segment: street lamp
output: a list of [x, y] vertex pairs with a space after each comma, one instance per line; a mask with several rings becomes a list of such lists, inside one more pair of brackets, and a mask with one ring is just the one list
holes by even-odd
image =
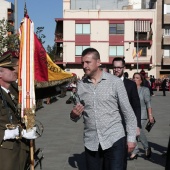
[[15, 24], [14, 22], [15, 33], [17, 33], [18, 25], [18, 0], [15, 0], [14, 3], [15, 7], [14, 5], [14, 10], [15, 14], [14, 12], [15, 16]]
[[136, 39], [137, 37], [137, 46], [136, 50], [137, 64], [137, 73], [139, 68], [138, 61], [138, 53], [139, 49], [138, 51], [139, 46], [138, 42], [139, 44], [138, 40], [139, 42], [139, 29], [138, 31], [139, 25], [139, 20], [137, 20], [136, 25], [137, 35]]

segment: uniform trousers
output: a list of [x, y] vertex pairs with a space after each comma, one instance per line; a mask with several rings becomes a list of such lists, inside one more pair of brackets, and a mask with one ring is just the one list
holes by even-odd
[[13, 144], [13, 148], [9, 149], [0, 147], [0, 170], [25, 170], [26, 162], [28, 158], [29, 152], [23, 149], [21, 149], [21, 142], [17, 140], [14, 140]]

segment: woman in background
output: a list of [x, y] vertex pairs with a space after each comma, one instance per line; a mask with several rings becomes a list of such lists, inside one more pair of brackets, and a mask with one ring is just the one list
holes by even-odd
[[[152, 124], [154, 121], [153, 114], [152, 116], [151, 100], [149, 88], [143, 86], [144, 80], [143, 81], [143, 77], [140, 73], [136, 73], [133, 75], [133, 79], [135, 82], [136, 83], [139, 96], [141, 105], [141, 123], [142, 127], [141, 129], [139, 138], [142, 144], [145, 151], [145, 156], [148, 158], [150, 158], [151, 154], [151, 148], [149, 147], [147, 139], [144, 130], [145, 132], [145, 126], [148, 118]], [[139, 151], [138, 146], [137, 144], [136, 146], [130, 157], [130, 160], [137, 159]]]

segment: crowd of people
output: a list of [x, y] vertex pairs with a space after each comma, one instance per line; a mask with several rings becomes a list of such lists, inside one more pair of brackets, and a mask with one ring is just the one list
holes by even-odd
[[[154, 116], [152, 111], [151, 96], [154, 96], [153, 90], [157, 83], [157, 80], [152, 76], [148, 79], [144, 73], [145, 72], [135, 73], [131, 81], [128, 77], [128, 73], [125, 72], [125, 59], [117, 57], [113, 59], [112, 65], [113, 69], [113, 75], [109, 73], [108, 68], [101, 67], [100, 56], [99, 52], [93, 48], [87, 48], [82, 53], [82, 66], [85, 74], [81, 80], [71, 83], [72, 92], [71, 90], [70, 102], [74, 104], [74, 106], [70, 113], [70, 119], [76, 123], [82, 116], [84, 120], [84, 145], [87, 170], [127, 170], [127, 160], [132, 160], [137, 159], [140, 151], [138, 147], [138, 142], [141, 141], [145, 154], [145, 158], [149, 160], [152, 155], [152, 151], [145, 134], [145, 127], [148, 120], [152, 123], [154, 123]], [[0, 101], [1, 99], [0, 106], [1, 111], [0, 120], [0, 138], [1, 142], [0, 149], [0, 169], [7, 170], [13, 170], [14, 165], [17, 170], [26, 170], [29, 153], [29, 140], [37, 138], [35, 131], [27, 132], [24, 128], [20, 129], [22, 123], [21, 118], [18, 112], [17, 103], [18, 90], [17, 87], [17, 62], [10, 59], [11, 54], [8, 54], [0, 58]], [[168, 82], [166, 78], [158, 85], [162, 88], [164, 97]], [[61, 91], [60, 97], [66, 96], [65, 87]], [[47, 98], [47, 104], [50, 104], [50, 98]], [[5, 161], [7, 157], [9, 161]], [[169, 165], [167, 161], [167, 168]]]
[[[77, 82], [76, 94], [79, 98], [79, 100], [83, 101], [84, 105], [80, 102], [76, 102], [70, 114], [70, 119], [76, 123], [82, 116], [84, 120], [84, 141], [86, 164], [88, 170], [127, 170], [127, 159], [132, 160], [137, 159], [139, 151], [138, 144], [139, 140], [141, 142], [145, 152], [145, 158], [150, 159], [152, 152], [151, 147], [148, 142], [145, 132], [146, 122], [154, 123], [154, 116], [152, 112], [151, 100], [151, 96], [154, 96], [152, 85], [156, 82], [151, 82], [151, 79], [147, 79], [146, 75], [141, 73], [134, 73], [132, 80], [128, 79], [128, 73], [124, 74], [125, 66], [125, 61], [121, 58], [114, 58], [112, 63], [114, 76], [110, 74], [108, 68], [104, 67], [101, 67], [99, 52], [93, 48], [87, 48], [82, 53], [82, 66], [85, 73], [81, 81]], [[163, 82], [166, 82], [166, 78], [162, 83], [163, 95], [165, 95]]]

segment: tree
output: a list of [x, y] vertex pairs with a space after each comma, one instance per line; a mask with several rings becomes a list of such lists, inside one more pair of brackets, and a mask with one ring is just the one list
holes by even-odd
[[7, 20], [3, 19], [1, 20], [0, 21], [0, 54], [1, 56], [4, 52], [9, 51], [19, 51], [19, 35], [17, 34], [13, 34], [14, 30], [13, 24], [12, 26]]
[[47, 47], [47, 52], [52, 60], [53, 60], [54, 62], [56, 53], [57, 49], [57, 46], [55, 42], [54, 45], [51, 47], [49, 44]]
[[47, 37], [43, 34], [42, 33], [44, 29], [44, 27], [37, 27], [36, 30], [36, 34], [38, 38], [41, 42], [43, 44], [46, 42], [42, 40], [45, 38]]

